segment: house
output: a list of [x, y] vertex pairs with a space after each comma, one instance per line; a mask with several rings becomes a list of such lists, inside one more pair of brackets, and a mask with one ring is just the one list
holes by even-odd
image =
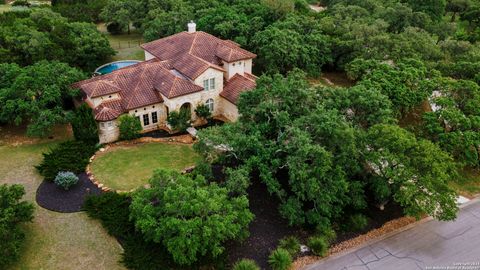
[[241, 48], [236, 42], [221, 39], [201, 31], [196, 31], [196, 24], [192, 22], [187, 25], [189, 30], [141, 45], [145, 54], [145, 61], [116, 70], [110, 73], [75, 83], [73, 87], [81, 90], [83, 94], [83, 100], [93, 109], [96, 120], [99, 124], [99, 136], [101, 144], [118, 140], [119, 132], [117, 118], [123, 114], [130, 114], [139, 118], [144, 131], [149, 131], [161, 128], [168, 130], [167, 117], [170, 112], [178, 111], [182, 108], [189, 110], [193, 122], [198, 119], [194, 111], [197, 106], [201, 104], [207, 105], [214, 117], [220, 117], [229, 121], [235, 121], [238, 117], [237, 103], [240, 93], [255, 87], [256, 76], [252, 75], [252, 61], [257, 55]]

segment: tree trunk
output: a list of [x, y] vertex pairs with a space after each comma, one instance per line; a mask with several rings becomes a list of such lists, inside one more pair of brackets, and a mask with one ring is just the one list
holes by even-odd
[[128, 35], [130, 35], [130, 23], [128, 23], [127, 30]]

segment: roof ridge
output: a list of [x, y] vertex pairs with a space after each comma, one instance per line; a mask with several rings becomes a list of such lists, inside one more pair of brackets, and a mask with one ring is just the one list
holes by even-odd
[[195, 35], [189, 50], [188, 54], [191, 54], [195, 43], [198, 36], [197, 32], [195, 32]]

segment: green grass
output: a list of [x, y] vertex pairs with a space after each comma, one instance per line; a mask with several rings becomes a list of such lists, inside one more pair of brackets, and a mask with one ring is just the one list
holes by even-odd
[[27, 138], [22, 139], [17, 131], [3, 128], [0, 132], [0, 138], [4, 139], [0, 146], [0, 184], [23, 184], [26, 191], [25, 199], [35, 204], [34, 221], [25, 226], [26, 239], [20, 260], [8, 269], [14, 270], [19, 269], [71, 269], [75, 270], [86, 269], [126, 269], [118, 263], [122, 250], [117, 241], [106, 232], [98, 221], [91, 219], [83, 212], [67, 214], [53, 212], [42, 208], [35, 203], [35, 193], [42, 180], [41, 176], [37, 173], [34, 167], [41, 161], [43, 152], [54, 146], [59, 142], [68, 138], [68, 132], [63, 132], [64, 136], [56, 136], [52, 139], [34, 140]]
[[449, 184], [455, 190], [461, 195], [471, 198], [475, 197], [476, 195], [480, 194], [480, 170], [476, 169], [467, 169], [460, 173], [460, 176], [458, 180]]
[[177, 170], [179, 171], [189, 166], [193, 166], [199, 158], [193, 150], [191, 145], [160, 143], [149, 143], [145, 144], [118, 147], [108, 150], [106, 153], [98, 155], [92, 164], [91, 169], [97, 180], [104, 184], [108, 187], [119, 190], [130, 190], [144, 185], [148, 183], [148, 179], [152, 176], [153, 170], [159, 168]]
[[144, 60], [144, 50], [139, 46], [145, 42], [141, 33], [135, 29], [131, 30], [131, 34], [127, 34], [113, 35], [107, 31], [104, 22], [97, 25], [98, 30], [106, 35], [109, 41], [112, 48], [117, 52], [115, 56], [112, 57], [111, 61], [128, 60]]

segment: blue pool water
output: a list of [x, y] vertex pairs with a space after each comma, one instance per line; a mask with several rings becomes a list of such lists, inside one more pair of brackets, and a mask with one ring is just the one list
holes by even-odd
[[115, 70], [125, 67], [141, 62], [142, 61], [130, 60], [126, 60], [122, 61], [119, 61], [106, 64], [101, 66], [95, 70], [96, 75], [97, 74], [101, 74], [101, 75], [110, 73], [114, 71]]

